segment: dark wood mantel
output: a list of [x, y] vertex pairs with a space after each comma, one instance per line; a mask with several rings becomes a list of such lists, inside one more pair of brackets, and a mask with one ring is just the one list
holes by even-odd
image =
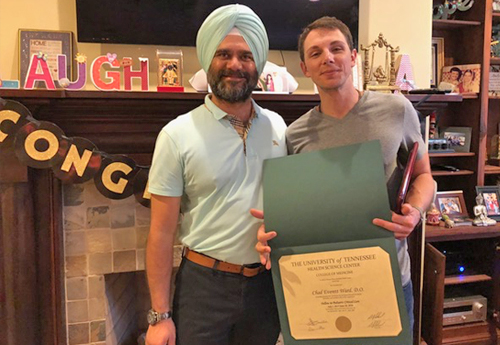
[[[80, 136], [90, 140], [101, 150], [113, 154], [128, 154], [140, 164], [145, 165], [150, 165], [150, 155], [153, 150], [156, 136], [164, 125], [179, 115], [187, 112], [203, 103], [206, 93], [115, 92], [48, 90], [0, 90], [0, 97], [18, 101], [25, 105], [31, 112], [35, 119], [54, 123], [62, 129], [67, 137]], [[288, 124], [319, 103], [319, 95], [279, 95], [257, 94], [253, 97], [261, 106], [278, 112]]]

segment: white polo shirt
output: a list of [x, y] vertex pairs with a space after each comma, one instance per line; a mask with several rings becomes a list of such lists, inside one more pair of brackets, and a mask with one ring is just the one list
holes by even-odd
[[215, 105], [207, 95], [204, 104], [168, 123], [161, 131], [157, 140], [149, 176], [149, 193], [165, 196], [181, 196], [181, 210], [183, 214], [179, 237], [182, 243], [191, 249], [223, 261], [239, 264], [246, 264], [258, 262], [259, 258], [255, 248], [257, 230], [261, 222], [249, 214], [250, 208], [263, 209], [262, 186], [262, 166], [265, 159], [285, 156], [287, 152], [285, 137], [286, 124], [278, 114], [260, 107], [252, 100], [256, 116], [253, 120], [246, 141], [246, 156], [243, 147], [243, 141], [225, 116], [228, 115]]

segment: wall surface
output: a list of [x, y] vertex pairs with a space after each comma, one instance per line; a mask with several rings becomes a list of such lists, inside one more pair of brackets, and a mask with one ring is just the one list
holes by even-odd
[[[416, 84], [420, 87], [428, 87], [431, 73], [430, 58], [432, 11], [432, 0], [360, 0], [359, 43], [365, 45], [372, 43], [381, 31], [391, 45], [400, 47], [400, 53], [409, 54], [413, 65]], [[0, 79], [18, 79], [18, 58], [19, 52], [18, 29], [62, 30], [76, 32], [76, 0], [0, 0]], [[156, 84], [155, 55], [157, 49], [173, 47], [110, 44], [77, 43], [73, 53], [80, 52], [88, 57], [89, 62], [99, 55], [114, 52], [120, 57], [131, 56], [137, 64], [137, 57], [148, 57], [150, 61], [150, 84], [152, 89]], [[298, 53], [287, 51], [271, 51], [268, 60], [279, 65], [285, 64], [288, 70], [299, 82], [298, 93], [313, 93], [313, 84], [300, 72]], [[184, 57], [184, 72], [183, 81], [188, 91], [192, 91], [189, 86], [188, 80], [200, 67], [195, 54], [195, 49], [191, 47], [174, 47], [183, 49]], [[88, 82], [87, 89], [94, 89]]]

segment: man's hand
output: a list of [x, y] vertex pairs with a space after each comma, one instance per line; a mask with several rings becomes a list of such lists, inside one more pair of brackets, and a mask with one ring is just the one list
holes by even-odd
[[387, 230], [394, 232], [395, 238], [401, 240], [407, 238], [411, 233], [419, 222], [420, 220], [420, 212], [409, 204], [403, 204], [401, 209], [402, 215], [397, 214], [392, 211], [392, 222], [377, 218], [373, 219], [373, 224], [381, 227]]
[[[268, 241], [276, 237], [277, 233], [274, 231], [267, 232], [266, 234], [264, 222], [259, 228], [257, 234], [257, 238], [258, 242], [255, 246], [255, 248], [259, 253], [261, 264], [265, 266], [268, 271], [271, 267], [271, 262], [269, 256], [271, 249], [269, 245], [268, 246]], [[262, 210], [252, 209], [251, 208], [250, 212], [254, 217], [260, 219], [264, 219], [264, 215]]]
[[170, 317], [169, 319], [161, 321], [157, 324], [153, 326], [151, 324], [149, 327], [146, 334], [146, 345], [176, 345], [176, 333], [175, 326], [173, 321]]

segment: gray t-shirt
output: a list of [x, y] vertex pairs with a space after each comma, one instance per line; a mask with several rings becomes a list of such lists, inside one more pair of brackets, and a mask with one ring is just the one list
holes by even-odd
[[[302, 116], [288, 127], [286, 135], [289, 154], [301, 153], [342, 146], [373, 140], [380, 140], [384, 162], [385, 174], [391, 208], [394, 209], [397, 193], [402, 177], [403, 167], [409, 150], [415, 141], [419, 143], [418, 160], [426, 151], [420, 130], [418, 116], [412, 105], [404, 96], [366, 91], [349, 113], [341, 119], [336, 119], [319, 112], [317, 106]], [[410, 279], [410, 261], [408, 253], [406, 240], [400, 241], [396, 240], [396, 244], [403, 285], [409, 284]]]

